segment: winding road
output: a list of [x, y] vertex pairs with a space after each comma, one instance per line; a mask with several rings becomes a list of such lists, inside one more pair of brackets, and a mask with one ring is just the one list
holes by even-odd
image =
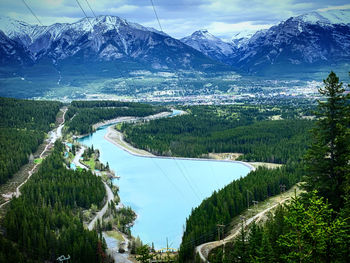
[[[107, 197], [107, 199], [104, 206], [103, 207], [100, 211], [99, 210], [93, 219], [92, 219], [88, 225], [88, 229], [91, 230], [95, 227], [94, 226], [98, 219], [102, 220], [103, 215], [105, 214], [108, 208], [108, 203], [109, 205], [110, 201], [114, 200], [114, 195], [110, 187], [103, 181], [102, 181], [104, 185], [106, 191]], [[74, 160], [73, 158], [73, 162], [76, 166], [86, 170], [88, 170], [90, 169], [79, 161], [84, 152], [86, 148], [87, 147], [82, 146], [81, 147], [77, 153], [76, 154]], [[91, 172], [98, 176], [98, 174], [94, 173], [94, 171]]]
[[87, 147], [82, 146], [81, 147], [77, 153], [76, 154], [72, 162], [74, 163], [76, 167], [79, 167], [86, 170], [90, 170], [89, 169], [88, 167], [84, 165], [79, 161], [84, 152], [86, 148]]
[[[206, 243], [200, 245], [195, 248], [196, 253], [198, 253], [200, 257], [203, 262], [209, 263], [208, 259], [207, 259], [211, 250], [217, 247], [227, 243], [231, 241], [240, 234], [241, 228], [237, 227], [230, 235], [219, 241], [215, 241]], [[270, 211], [279, 205], [280, 205], [290, 199], [289, 197], [288, 197], [268, 208], [251, 217], [245, 221], [245, 227], [246, 227], [255, 221], [256, 222], [260, 221], [263, 216]]]
[[102, 220], [103, 215], [105, 214], [108, 208], [108, 204], [114, 199], [114, 195], [110, 187], [103, 181], [103, 183], [105, 187], [107, 195], [107, 200], [105, 204], [102, 209], [98, 212], [97, 213], [93, 219], [88, 225], [88, 229], [91, 230], [95, 227], [94, 226], [98, 219]]

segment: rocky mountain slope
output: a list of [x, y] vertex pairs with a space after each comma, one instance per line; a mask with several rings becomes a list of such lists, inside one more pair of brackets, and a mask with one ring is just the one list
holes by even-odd
[[92, 62], [96, 65], [100, 64], [104, 66], [109, 65], [109, 70], [117, 65], [126, 67], [160, 69], [197, 69], [201, 70], [210, 68], [221, 67], [221, 63], [212, 60], [198, 51], [167, 35], [154, 29], [144, 27], [138, 24], [129, 22], [116, 16], [99, 16], [95, 18], [85, 18], [71, 24], [66, 23], [43, 26], [32, 25], [8, 18], [0, 18], [1, 38], [7, 38], [1, 44], [1, 49], [4, 54], [1, 64], [8, 63], [8, 59], [16, 49], [16, 55], [25, 54], [19, 57], [21, 65], [27, 65], [45, 63], [52, 64], [58, 68], [70, 65], [87, 63]]
[[[218, 59], [223, 62], [233, 66], [237, 69], [250, 73], [273, 72], [297, 71], [312, 68], [315, 70], [319, 67], [330, 66], [336, 66], [343, 63], [350, 63], [350, 10], [331, 10], [326, 12], [313, 12], [295, 17], [292, 17], [267, 30], [258, 31], [249, 38], [234, 38], [231, 43], [224, 43], [231, 47], [230, 52], [222, 53], [220, 47], [224, 44], [218, 39], [211, 41], [215, 36], [198, 38], [195, 33], [191, 36], [181, 40], [199, 50], [214, 59]], [[211, 45], [206, 45], [210, 41]]]
[[211, 34], [206, 30], [197, 30], [192, 35], [181, 39], [182, 42], [188, 45], [210, 57], [216, 60], [222, 61], [227, 63], [226, 59], [227, 60], [231, 54], [233, 54], [236, 48], [230, 43], [225, 42], [219, 38], [218, 38]]

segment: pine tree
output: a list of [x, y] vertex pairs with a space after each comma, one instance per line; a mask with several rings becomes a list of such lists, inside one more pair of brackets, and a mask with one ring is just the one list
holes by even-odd
[[336, 261], [341, 258], [338, 254], [341, 247], [348, 238], [345, 232], [345, 220], [340, 217], [334, 218], [334, 212], [324, 200], [316, 195], [316, 191], [310, 192], [309, 199], [303, 199], [299, 197], [293, 198], [288, 208], [288, 213], [285, 219], [288, 226], [288, 232], [280, 236], [277, 242], [282, 248], [286, 248], [288, 252], [280, 255], [287, 262], [344, 262], [342, 261]]
[[313, 142], [306, 156], [306, 166], [305, 187], [307, 191], [317, 190], [320, 196], [325, 197], [332, 204], [333, 208], [337, 210], [344, 205], [344, 184], [346, 176], [349, 171], [349, 147], [350, 143], [349, 128], [349, 116], [350, 112], [348, 108], [350, 101], [350, 96], [344, 94], [345, 90], [335, 73], [332, 71], [324, 82], [325, 87], [319, 89], [319, 93], [325, 97], [326, 101], [318, 101], [319, 105], [317, 115], [318, 118], [316, 126], [313, 130]]
[[149, 260], [153, 259], [153, 255], [151, 254], [150, 253], [150, 249], [148, 245], [143, 245], [137, 249], [137, 253], [136, 260], [142, 263], [148, 263], [149, 261]]

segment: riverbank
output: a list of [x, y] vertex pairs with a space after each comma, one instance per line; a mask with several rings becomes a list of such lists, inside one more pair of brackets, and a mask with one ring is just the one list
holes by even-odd
[[100, 122], [93, 125], [93, 130], [97, 130], [99, 128], [103, 126], [108, 125], [125, 122], [145, 121], [168, 117], [173, 113], [171, 112], [162, 112], [160, 113], [159, 113], [145, 117], [132, 117], [134, 116], [119, 117], [112, 119]]
[[[107, 164], [120, 175], [120, 180], [114, 182], [120, 187], [120, 199], [126, 201], [126, 205], [132, 207], [139, 217], [133, 227], [133, 233], [137, 233], [144, 242], [153, 242], [156, 249], [164, 247], [167, 236], [176, 248], [180, 245], [182, 232], [181, 227], [192, 208], [198, 206], [203, 199], [211, 195], [214, 190], [220, 189], [231, 182], [245, 176], [254, 168], [241, 162], [235, 162], [222, 160], [162, 157], [155, 156], [149, 153], [131, 152], [132, 146], [126, 144], [121, 135], [113, 125], [107, 125], [99, 129], [90, 136], [82, 138], [78, 142], [89, 147], [93, 145], [95, 149], [100, 149], [100, 160]], [[161, 211], [161, 216], [153, 216]]]
[[[170, 117], [173, 113], [171, 112], [163, 112], [143, 117], [127, 116], [119, 117], [112, 119], [100, 122], [97, 123], [92, 126], [93, 130], [93, 132], [92, 133], [98, 129], [101, 127], [114, 124], [122, 123], [126, 122], [127, 123], [145, 121], [147, 121], [161, 118]], [[90, 135], [91, 133], [86, 134], [74, 135], [73, 136], [73, 140], [77, 140]], [[187, 114], [185, 113], [187, 112], [182, 111], [177, 115]]]
[[[223, 160], [227, 160], [236, 161], [239, 157], [243, 155], [243, 153], [235, 153], [228, 152], [224, 153], [210, 153], [207, 155], [209, 158], [210, 159]], [[263, 162], [245, 162], [250, 164], [256, 168], [260, 167], [264, 167], [269, 169], [273, 169], [278, 168], [282, 166], [282, 164], [273, 163]]]
[[107, 132], [104, 137], [106, 140], [120, 148], [125, 151], [133, 155], [143, 157], [145, 157], [156, 156], [151, 153], [147, 151], [133, 147], [133, 146], [124, 140], [124, 135], [120, 132], [116, 130], [112, 125], [107, 128]]
[[218, 162], [222, 162], [239, 163], [247, 167], [252, 171], [253, 171], [257, 168], [255, 166], [247, 162], [231, 160], [223, 159], [219, 159], [197, 158], [178, 157], [162, 156], [157, 156], [147, 151], [140, 149], [136, 148], [124, 140], [124, 137], [122, 133], [116, 130], [112, 125], [107, 128], [107, 132], [104, 137], [105, 139], [118, 147], [123, 150], [135, 156], [141, 157], [152, 158], [170, 159], [183, 160], [208, 161]]
[[[107, 245], [108, 245], [107, 250], [110, 256], [112, 256], [116, 262], [134, 263], [129, 260], [129, 251], [128, 247], [130, 242], [131, 242], [126, 235], [117, 229], [110, 231], [102, 231], [104, 237], [108, 236]], [[115, 196], [111, 188], [101, 177], [103, 183], [106, 191], [106, 200], [104, 205], [89, 222], [86, 222], [86, 226], [88, 230], [92, 231], [96, 224], [97, 220], [103, 221], [103, 217], [109, 208], [111, 201], [115, 201]], [[81, 147], [74, 158], [73, 162], [76, 166], [86, 170], [91, 170], [91, 172], [97, 176], [101, 176], [102, 175], [97, 173], [86, 166], [79, 161], [86, 149], [85, 145]], [[116, 205], [116, 209], [119, 209], [125, 206], [120, 202]], [[125, 252], [123, 253], [119, 253], [119, 248], [122, 247]], [[117, 242], [111, 242], [114, 238]]]

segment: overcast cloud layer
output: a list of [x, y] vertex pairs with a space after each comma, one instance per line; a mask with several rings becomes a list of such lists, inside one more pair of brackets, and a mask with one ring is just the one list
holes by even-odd
[[[189, 35], [199, 29], [208, 29], [210, 33], [227, 40], [240, 31], [250, 31], [267, 28], [275, 24], [292, 16], [296, 16], [307, 12], [320, 10], [350, 8], [349, 0], [226, 0], [153, 0], [161, 24], [164, 31], [173, 37], [180, 38]], [[159, 30], [159, 27], [150, 0], [78, 0], [88, 15], [92, 17], [93, 15], [87, 4], [88, 1], [96, 15], [115, 15], [143, 25], [153, 27]], [[75, 0], [25, 0], [44, 25], [49, 25], [55, 23], [70, 22], [74, 22], [83, 17], [84, 15]], [[32, 24], [39, 24], [35, 18], [26, 7], [22, 1], [18, 0], [0, 0], [0, 16], [8, 16], [18, 20], [22, 20]]]

